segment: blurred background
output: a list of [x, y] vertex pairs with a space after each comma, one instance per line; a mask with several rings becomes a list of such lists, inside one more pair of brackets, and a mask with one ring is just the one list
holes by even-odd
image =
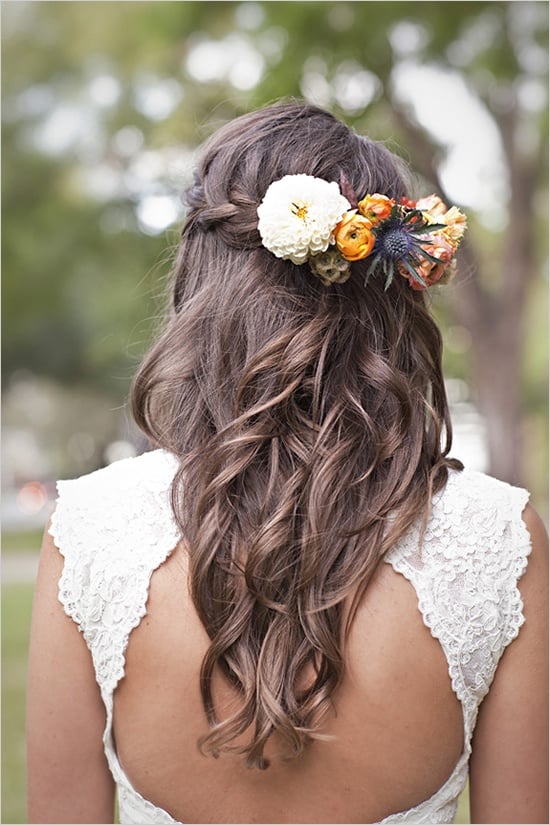
[[[3, 292], [2, 587], [2, 822], [25, 823], [24, 691], [30, 606], [41, 532], [53, 507], [56, 478], [77, 476], [145, 448], [125, 403], [131, 378], [162, 317], [165, 287], [184, 212], [180, 192], [188, 184], [199, 144], [227, 119], [282, 97], [300, 97], [328, 108], [351, 125], [403, 156], [418, 174], [418, 195], [436, 192], [468, 213], [469, 231], [460, 249], [460, 276], [433, 297], [433, 310], [444, 330], [445, 371], [455, 431], [454, 453], [468, 466], [528, 487], [543, 518], [548, 521], [547, 323], [548, 255], [548, 6], [546, 2], [36, 2], [2, 2], [2, 288]], [[458, 821], [467, 822], [464, 804]]]

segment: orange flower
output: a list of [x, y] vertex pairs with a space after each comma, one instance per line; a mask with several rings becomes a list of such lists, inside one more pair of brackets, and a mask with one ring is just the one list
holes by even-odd
[[336, 245], [341, 254], [346, 260], [353, 261], [361, 260], [370, 254], [374, 246], [375, 240], [375, 236], [372, 231], [372, 224], [370, 220], [356, 213], [356, 210], [352, 210], [345, 213], [344, 217], [336, 227], [334, 233]]
[[393, 206], [395, 205], [395, 201], [383, 195], [377, 193], [373, 195], [366, 195], [358, 204], [359, 212], [372, 223], [376, 223], [389, 217]]

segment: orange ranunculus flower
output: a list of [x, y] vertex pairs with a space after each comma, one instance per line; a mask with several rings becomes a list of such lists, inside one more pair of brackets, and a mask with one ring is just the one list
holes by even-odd
[[345, 213], [344, 217], [336, 227], [334, 233], [336, 245], [340, 253], [346, 260], [353, 261], [361, 260], [370, 254], [374, 246], [375, 240], [375, 236], [372, 230], [372, 223], [365, 217], [357, 214], [356, 210], [352, 210]]
[[396, 202], [388, 197], [377, 193], [372, 195], [366, 195], [358, 204], [359, 212], [373, 224], [388, 218], [395, 203]]
[[426, 251], [431, 255], [439, 259], [441, 263], [437, 264], [425, 258], [416, 270], [425, 283], [425, 287], [423, 287], [408, 275], [410, 286], [416, 290], [421, 290], [434, 284], [440, 281], [450, 264], [456, 248], [443, 237], [439, 234], [430, 245], [425, 245]]

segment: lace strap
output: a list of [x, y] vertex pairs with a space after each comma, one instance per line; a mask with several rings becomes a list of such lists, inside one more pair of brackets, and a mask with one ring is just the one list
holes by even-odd
[[446, 488], [433, 503], [432, 513], [423, 537], [416, 527], [386, 556], [386, 561], [409, 580], [415, 589], [423, 619], [433, 636], [438, 639], [446, 655], [453, 688], [463, 707], [468, 748], [480, 702], [488, 691], [500, 659], [506, 647], [518, 634], [524, 619], [518, 581], [525, 571], [531, 546], [528, 532], [523, 522], [522, 513], [528, 498], [527, 492], [478, 473], [465, 471], [461, 474], [451, 473]]
[[79, 479], [58, 482], [58, 498], [50, 529], [51, 534], [65, 561], [59, 585], [59, 598], [66, 612], [78, 625], [92, 654], [97, 680], [105, 700], [109, 702], [117, 683], [124, 674], [125, 652], [130, 632], [145, 614], [151, 574], [167, 557], [179, 541], [179, 533], [170, 508], [169, 491], [176, 465], [174, 460], [159, 450], [133, 459], [128, 459]]
[[504, 628], [506, 646], [518, 636], [520, 628], [524, 624], [523, 603], [518, 585], [519, 581], [526, 571], [529, 557], [532, 547], [530, 535], [522, 516], [530, 497], [529, 492], [522, 488], [510, 487], [509, 538], [509, 545], [512, 549], [511, 558], [509, 568], [511, 588], [510, 598], [507, 605], [508, 610], [505, 616], [505, 623]]

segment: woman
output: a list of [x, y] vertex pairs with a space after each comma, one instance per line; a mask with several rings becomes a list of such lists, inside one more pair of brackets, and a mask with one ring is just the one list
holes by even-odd
[[188, 197], [189, 208], [175, 269], [172, 315], [134, 380], [134, 415], [155, 449], [72, 482], [60, 482], [57, 508], [44, 541], [33, 616], [28, 703], [29, 815], [32, 822], [112, 822], [115, 784], [122, 822], [451, 822], [469, 770], [473, 822], [546, 822], [545, 534], [525, 492], [466, 469], [448, 456], [452, 437], [441, 369], [441, 338], [426, 308], [426, 287], [447, 277], [466, 224], [463, 214], [434, 197], [410, 202], [403, 165], [382, 146], [356, 135], [331, 115], [307, 104], [279, 104], [236, 119], [209, 140]]

